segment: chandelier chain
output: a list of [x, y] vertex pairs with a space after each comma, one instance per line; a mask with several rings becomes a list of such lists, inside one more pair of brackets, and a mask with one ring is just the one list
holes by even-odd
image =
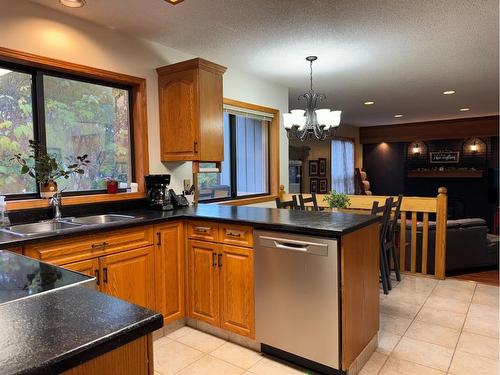
[[310, 61], [310, 88], [312, 92], [313, 90], [313, 72], [312, 67], [313, 61]]

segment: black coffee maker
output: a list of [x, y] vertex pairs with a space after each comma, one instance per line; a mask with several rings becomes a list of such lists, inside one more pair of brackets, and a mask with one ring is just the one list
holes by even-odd
[[170, 183], [170, 174], [158, 174], [154, 175], [145, 175], [145, 182], [147, 193], [147, 198], [148, 204], [151, 208], [164, 211], [173, 210], [174, 208], [171, 201], [171, 197], [169, 193], [168, 186]]

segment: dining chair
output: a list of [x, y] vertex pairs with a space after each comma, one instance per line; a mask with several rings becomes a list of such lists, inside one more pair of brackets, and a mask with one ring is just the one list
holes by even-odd
[[297, 199], [296, 195], [293, 195], [291, 200], [289, 201], [281, 201], [279, 197], [275, 199], [277, 208], [292, 209], [298, 209], [298, 206]]
[[373, 215], [377, 215], [381, 214], [382, 220], [380, 224], [379, 241], [380, 265], [380, 275], [384, 294], [388, 294], [392, 287], [390, 276], [390, 271], [388, 259], [386, 249], [386, 241], [388, 232], [391, 215], [393, 199], [392, 197], [388, 197], [385, 202], [384, 206], [379, 206], [377, 201], [373, 202], [371, 213]]
[[[299, 194], [299, 208], [302, 210], [306, 210], [309, 208], [313, 211], [319, 211], [319, 208], [317, 202], [316, 193], [313, 192], [309, 198], [304, 198], [303, 194]], [[306, 206], [305, 204], [307, 203], [311, 203], [314, 205], [310, 206]]]

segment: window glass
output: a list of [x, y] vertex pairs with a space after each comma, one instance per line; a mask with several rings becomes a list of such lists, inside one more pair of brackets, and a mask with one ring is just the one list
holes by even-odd
[[347, 140], [343, 140], [333, 139], [331, 149], [332, 163], [331, 167], [332, 175], [332, 189], [339, 193], [354, 194], [354, 142]]
[[20, 153], [25, 155], [29, 152], [28, 141], [34, 138], [32, 104], [32, 75], [30, 74], [0, 68], [0, 195], [6, 195], [36, 193], [36, 185], [34, 179], [26, 175], [21, 176], [19, 165], [10, 161], [12, 155]]
[[105, 179], [110, 178], [116, 179], [120, 182], [130, 183], [132, 178], [131, 163], [129, 100], [128, 90], [53, 76], [43, 75], [44, 89], [45, 127], [47, 149], [48, 153], [56, 155], [57, 159], [63, 162], [71, 163], [77, 155], [87, 154], [91, 163], [86, 167], [84, 175], [73, 175], [68, 180], [62, 179], [58, 181], [59, 188], [69, 191], [78, 191], [101, 190], [105, 188]]
[[266, 193], [268, 192], [268, 122], [254, 119], [248, 117], [236, 116], [236, 145], [237, 167], [237, 195], [241, 196]]
[[[231, 197], [231, 163], [230, 132], [229, 115], [225, 113], [224, 116], [224, 160], [221, 164], [221, 168], [220, 173], [215, 172], [205, 173], [198, 173], [198, 185], [199, 201], [221, 198], [226, 198]], [[216, 168], [216, 163], [200, 163], [200, 168]]]

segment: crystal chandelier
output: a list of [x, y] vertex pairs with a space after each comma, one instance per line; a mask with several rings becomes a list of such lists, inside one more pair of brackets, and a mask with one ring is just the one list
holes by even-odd
[[298, 98], [299, 100], [306, 99], [306, 110], [296, 109], [292, 110], [288, 113], [283, 113], [284, 126], [287, 132], [289, 138], [295, 137], [302, 141], [309, 137], [315, 136], [318, 140], [324, 140], [329, 136], [333, 136], [337, 127], [340, 125], [341, 114], [341, 110], [332, 111], [329, 109], [317, 109], [318, 102], [323, 101], [326, 97], [325, 95], [316, 93], [313, 89], [313, 80], [312, 65], [315, 60], [317, 60], [317, 56], [309, 56], [305, 58], [310, 64], [310, 90]]

